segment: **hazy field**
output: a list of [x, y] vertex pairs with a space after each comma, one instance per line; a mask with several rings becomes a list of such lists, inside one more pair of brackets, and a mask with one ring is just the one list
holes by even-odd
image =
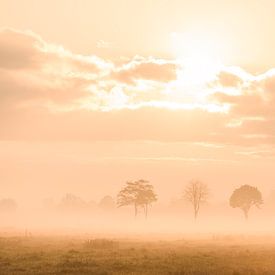
[[263, 244], [264, 242], [255, 242], [233, 239], [235, 238], [205, 240], [197, 241], [193, 240], [161, 241], [121, 240], [99, 240], [88, 242], [88, 238], [64, 237], [60, 238], [54, 237], [1, 237], [0, 242], [0, 274], [118, 274], [220, 274], [275, 274], [275, 244]]

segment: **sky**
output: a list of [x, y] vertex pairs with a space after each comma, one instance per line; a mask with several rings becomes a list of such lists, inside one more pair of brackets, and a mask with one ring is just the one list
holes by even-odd
[[0, 0], [0, 197], [12, 197], [22, 201], [49, 197], [58, 198], [68, 192], [90, 199], [99, 198], [105, 195], [115, 196], [125, 181], [144, 178], [150, 181], [155, 187], [160, 199], [165, 200], [180, 196], [185, 184], [193, 178], [198, 178], [207, 183], [215, 200], [227, 200], [233, 189], [243, 184], [257, 185], [266, 196], [274, 189], [275, 135], [275, 20], [273, 14], [275, 2], [271, 0], [218, 1], [142, 0], [138, 1], [38, 0]]

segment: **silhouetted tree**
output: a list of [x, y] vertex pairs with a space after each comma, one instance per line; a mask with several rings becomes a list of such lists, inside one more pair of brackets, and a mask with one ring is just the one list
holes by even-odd
[[207, 185], [197, 180], [192, 180], [186, 187], [183, 195], [184, 199], [191, 203], [193, 207], [194, 215], [194, 217], [196, 220], [202, 203], [206, 202], [209, 195], [209, 191]]
[[104, 197], [103, 197], [99, 203], [99, 207], [102, 209], [106, 210], [110, 210], [115, 208], [115, 203], [114, 199], [110, 196], [106, 196]]
[[118, 193], [117, 200], [118, 207], [129, 205], [133, 205], [135, 210], [135, 216], [137, 216], [139, 206], [140, 207], [142, 207], [144, 211], [144, 213], [147, 219], [148, 211], [148, 206], [152, 204], [153, 202], [157, 201], [157, 195], [155, 194], [153, 186], [147, 181], [143, 180], [137, 180], [139, 181], [131, 182], [127, 182], [125, 187]]
[[0, 211], [7, 212], [15, 212], [17, 208], [17, 203], [12, 199], [4, 199], [0, 200]]
[[248, 213], [251, 207], [254, 205], [259, 208], [260, 204], [262, 204], [263, 203], [262, 196], [261, 192], [255, 187], [248, 185], [244, 185], [239, 188], [235, 190], [234, 191], [230, 198], [230, 206], [234, 208], [240, 208], [244, 213], [246, 219], [248, 219]]
[[60, 205], [61, 209], [68, 210], [83, 210], [87, 205], [87, 203], [79, 197], [69, 193], [64, 196], [66, 197], [63, 197], [60, 203]]

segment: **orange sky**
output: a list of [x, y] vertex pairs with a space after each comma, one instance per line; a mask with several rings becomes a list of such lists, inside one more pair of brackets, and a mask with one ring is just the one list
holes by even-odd
[[275, 24], [273, 14], [275, 7], [274, 1], [135, 1], [64, 1], [26, 1], [0, 0], [0, 192], [4, 197], [27, 198], [32, 191], [39, 197], [59, 197], [69, 191], [88, 198], [100, 197], [108, 193], [114, 196], [125, 181], [140, 178], [151, 180], [163, 200], [178, 196], [186, 182], [193, 178], [199, 178], [208, 183], [215, 199], [226, 198], [233, 188], [243, 184], [258, 185], [266, 194], [274, 188], [275, 134]]
[[[22, 30], [29, 29], [41, 35], [48, 41], [60, 44], [76, 53], [85, 54], [95, 54], [111, 56], [124, 55], [141, 55], [172, 56], [169, 36], [174, 32], [186, 32], [194, 29], [207, 34], [212, 33], [227, 47], [227, 60], [230, 64], [249, 67], [256, 70], [266, 70], [275, 63], [271, 63], [275, 58], [273, 50], [275, 46], [274, 30], [275, 26], [273, 12], [275, 8], [274, 0], [246, 0], [242, 1], [230, 0], [185, 1], [181, 0], [145, 0], [137, 1], [119, 0], [115, 1], [107, 0], [58, 0], [27, 0], [22, 1], [12, 0], [1, 0], [0, 27], [11, 27]], [[100, 42], [105, 40], [106, 44]], [[104, 45], [109, 47], [99, 47]]]

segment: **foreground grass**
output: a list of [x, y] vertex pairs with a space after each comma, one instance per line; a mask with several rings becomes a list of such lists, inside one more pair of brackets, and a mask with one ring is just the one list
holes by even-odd
[[225, 274], [243, 274], [247, 275], [252, 274], [275, 274], [275, 245], [256, 245], [208, 242], [186, 242], [182, 241], [172, 242], [133, 242], [127, 241], [111, 242], [105, 242], [104, 245], [91, 243], [87, 243], [87, 241], [78, 239], [36, 238], [0, 238], [0, 274], [108, 274], [217, 274], [221, 275]]

